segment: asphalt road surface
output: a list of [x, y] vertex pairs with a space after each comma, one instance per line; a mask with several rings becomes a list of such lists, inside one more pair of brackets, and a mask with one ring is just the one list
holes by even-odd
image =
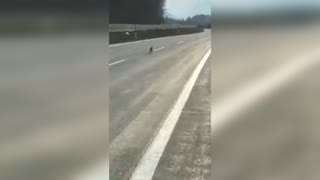
[[290, 26], [277, 26], [225, 28], [213, 30], [214, 56], [212, 66], [212, 117], [211, 121], [212, 135], [212, 159], [213, 163], [212, 170], [212, 179], [234, 180], [275, 179], [283, 180], [302, 179], [314, 180], [320, 178], [319, 169], [320, 162], [319, 155], [319, 127], [320, 86], [319, 82], [320, 68], [319, 37], [320, 28], [319, 24], [297, 24]]
[[[140, 42], [131, 44], [111, 46], [110, 51], [109, 65], [110, 75], [110, 144], [110, 179], [115, 180], [128, 178], [145, 149], [178, 97], [179, 94], [195, 68], [203, 57], [211, 47], [211, 43], [210, 30], [202, 33], [169, 37]], [[153, 46], [154, 52], [149, 54], [149, 46]]]
[[172, 134], [164, 152], [162, 155], [152, 179], [155, 180], [165, 180], [169, 179], [182, 180], [193, 180], [198, 179], [205, 180], [209, 180], [211, 176], [211, 123], [210, 119], [211, 91], [211, 56], [202, 70], [183, 109], [180, 117]]

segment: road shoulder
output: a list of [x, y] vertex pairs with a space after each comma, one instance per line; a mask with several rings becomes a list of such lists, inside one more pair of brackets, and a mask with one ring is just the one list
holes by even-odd
[[193, 89], [180, 117], [178, 122], [161, 159], [154, 175], [153, 180], [181, 179], [185, 180], [204, 179], [210, 179], [211, 173], [211, 157], [210, 152], [211, 148], [210, 131], [210, 118], [211, 74], [211, 70], [210, 61], [207, 61]]

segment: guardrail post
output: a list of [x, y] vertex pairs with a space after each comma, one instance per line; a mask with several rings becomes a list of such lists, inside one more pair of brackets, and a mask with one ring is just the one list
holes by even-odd
[[136, 25], [135, 23], [134, 28], [134, 36], [136, 40], [137, 38]]

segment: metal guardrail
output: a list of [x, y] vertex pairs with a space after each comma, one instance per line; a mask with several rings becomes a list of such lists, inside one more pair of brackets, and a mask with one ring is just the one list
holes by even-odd
[[190, 25], [173, 24], [169, 24], [151, 25], [144, 25], [126, 24], [109, 24], [109, 32], [124, 32], [141, 31], [149, 30], [162, 29], [169, 29], [186, 28], [195, 28], [198, 26]]

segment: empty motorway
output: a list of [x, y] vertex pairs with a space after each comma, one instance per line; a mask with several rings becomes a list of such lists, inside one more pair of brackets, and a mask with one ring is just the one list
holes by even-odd
[[[211, 47], [211, 32], [207, 30], [202, 33], [168, 37], [132, 43], [116, 45], [111, 45], [110, 50], [109, 65], [110, 81], [109, 85], [110, 91], [110, 122], [110, 179], [114, 180], [119, 179], [123, 179], [129, 176], [138, 161], [152, 138], [155, 134], [169, 111], [174, 104], [188, 79], [203, 57]], [[149, 54], [149, 46], [153, 46], [154, 52]]]

